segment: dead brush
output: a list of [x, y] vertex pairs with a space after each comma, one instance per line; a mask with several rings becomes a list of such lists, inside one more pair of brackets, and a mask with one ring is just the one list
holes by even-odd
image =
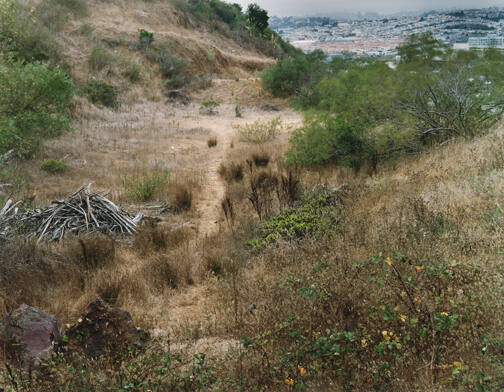
[[180, 212], [187, 211], [191, 209], [193, 201], [193, 193], [191, 189], [187, 185], [183, 184], [179, 184], [175, 190], [174, 205], [175, 211]]
[[207, 140], [207, 144], [208, 148], [213, 148], [217, 146], [218, 142], [216, 137], [212, 137]]
[[183, 252], [169, 252], [171, 253], [158, 254], [149, 259], [144, 265], [140, 273], [144, 280], [149, 283], [149, 286], [154, 289], [155, 292], [162, 293], [165, 288], [178, 288], [187, 285], [192, 284], [193, 280], [191, 272], [191, 259], [183, 256]]
[[185, 228], [180, 228], [173, 230], [160, 226], [145, 226], [136, 232], [134, 239], [134, 249], [142, 255], [146, 255], [163, 250], [172, 249], [188, 242], [191, 236], [189, 229]]
[[258, 167], [267, 167], [271, 159], [270, 153], [263, 151], [260, 152], [256, 152], [251, 154], [251, 159], [255, 164]]
[[232, 226], [232, 225], [234, 221], [235, 215], [232, 201], [229, 195], [226, 195], [222, 201], [221, 202], [221, 207], [228, 225]]
[[279, 182], [278, 176], [274, 173], [270, 171], [261, 171], [252, 174], [249, 184], [249, 199], [260, 220], [264, 219], [272, 215], [275, 209], [275, 196]]
[[244, 177], [243, 164], [234, 162], [231, 162], [227, 165], [222, 162], [218, 170], [219, 174], [227, 183], [238, 182], [242, 181]]
[[114, 262], [116, 255], [116, 246], [115, 241], [111, 237], [100, 235], [96, 235], [88, 238], [76, 238], [67, 245], [64, 249], [64, 254], [67, 259], [73, 261], [78, 266], [86, 270], [91, 270], [99, 268]]

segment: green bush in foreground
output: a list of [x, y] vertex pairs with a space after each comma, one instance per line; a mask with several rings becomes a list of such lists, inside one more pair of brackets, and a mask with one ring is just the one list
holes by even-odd
[[68, 114], [68, 107], [74, 91], [73, 83], [66, 73], [59, 68], [49, 69], [48, 65], [36, 62], [25, 64], [20, 60], [15, 60], [0, 56], [0, 114], [0, 152], [4, 152], [14, 148], [18, 156], [26, 155], [34, 151], [45, 138], [59, 135], [63, 131], [70, 129], [71, 124]]
[[43, 170], [53, 174], [64, 172], [68, 167], [68, 165], [58, 159], [50, 158], [43, 162], [40, 167]]
[[147, 169], [145, 166], [139, 169], [134, 173], [122, 179], [126, 194], [130, 199], [143, 202], [152, 200], [157, 196], [161, 196], [168, 182], [170, 174], [169, 169], [163, 169], [156, 165], [152, 170]]
[[105, 82], [97, 80], [92, 80], [82, 87], [81, 91], [88, 99], [88, 100], [94, 104], [101, 104], [107, 107], [116, 108], [119, 106], [119, 102], [116, 89], [115, 87]]

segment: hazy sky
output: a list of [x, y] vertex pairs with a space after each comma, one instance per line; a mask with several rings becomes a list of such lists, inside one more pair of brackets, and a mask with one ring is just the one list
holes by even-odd
[[251, 2], [255, 2], [267, 10], [270, 15], [282, 16], [315, 15], [321, 15], [347, 11], [351, 12], [356, 11], [372, 11], [384, 13], [393, 13], [403, 11], [413, 11], [429, 9], [452, 8], [464, 8], [475, 7], [479, 8], [491, 6], [504, 6], [504, 0], [404, 0], [296, 0], [227, 0], [230, 2], [236, 2], [245, 7]]

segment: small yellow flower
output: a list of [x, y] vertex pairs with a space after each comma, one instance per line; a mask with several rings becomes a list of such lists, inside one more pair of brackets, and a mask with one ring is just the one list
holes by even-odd
[[402, 297], [405, 297], [407, 295], [405, 291], [402, 291], [401, 294]]
[[307, 371], [304, 367], [300, 366], [298, 368], [301, 376], [304, 376], [307, 372]]
[[390, 331], [389, 334], [391, 336], [393, 336], [394, 335], [392, 331]]
[[401, 313], [400, 318], [402, 322], [406, 322], [407, 316], [406, 315], [402, 315]]
[[390, 267], [392, 264], [392, 262], [390, 257], [388, 257], [385, 259], [385, 263], [389, 265]]
[[419, 304], [423, 303], [422, 302], [422, 300], [417, 296], [415, 297], [414, 298], [414, 302], [418, 303]]
[[361, 345], [363, 348], [367, 347], [367, 343], [366, 339], [362, 339], [361, 341]]
[[446, 317], [450, 316], [449, 315], [449, 313], [445, 312], [440, 312], [440, 314]]
[[453, 364], [455, 367], [460, 368], [462, 365], [462, 363], [458, 361], [454, 361]]
[[383, 333], [382, 334], [384, 337], [387, 336], [388, 332], [385, 330], [381, 332]]
[[414, 268], [418, 271], [420, 271], [424, 270], [425, 267], [423, 266], [417, 266]]
[[293, 379], [291, 378], [287, 378], [284, 380], [285, 384], [286, 384], [290, 386], [294, 386], [294, 382], [295, 383]]

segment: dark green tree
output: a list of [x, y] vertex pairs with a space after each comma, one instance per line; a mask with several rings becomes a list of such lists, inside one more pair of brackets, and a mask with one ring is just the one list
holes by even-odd
[[263, 34], [268, 27], [268, 23], [269, 17], [266, 10], [263, 9], [258, 5], [254, 3], [253, 4], [249, 4], [246, 15], [252, 28], [258, 32], [258, 33]]

